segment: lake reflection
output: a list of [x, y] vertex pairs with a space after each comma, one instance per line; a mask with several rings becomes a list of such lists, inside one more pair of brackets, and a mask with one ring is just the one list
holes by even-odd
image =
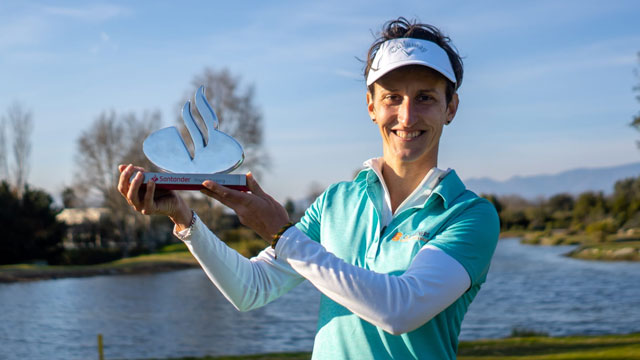
[[[171, 357], [311, 350], [316, 326], [319, 293], [308, 283], [304, 283], [280, 299], [260, 309], [245, 313], [237, 312], [212, 285], [199, 268], [160, 274], [133, 276], [109, 276], [0, 285], [0, 359], [84, 359], [97, 357], [96, 334], [103, 333], [106, 357], [111, 359], [162, 358]], [[582, 261], [564, 258], [560, 254], [567, 251], [567, 247], [538, 247], [521, 245], [515, 240], [501, 240], [486, 284], [470, 308], [463, 324], [461, 339], [471, 339], [507, 336], [515, 326], [548, 332], [552, 335], [610, 333], [626, 333], [640, 330], [640, 263], [611, 263]]]

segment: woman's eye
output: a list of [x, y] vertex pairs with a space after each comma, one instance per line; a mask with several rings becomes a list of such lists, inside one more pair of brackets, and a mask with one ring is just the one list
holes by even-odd
[[396, 102], [400, 100], [401, 98], [400, 96], [396, 95], [387, 95], [386, 97], [385, 95], [385, 100], [389, 102]]

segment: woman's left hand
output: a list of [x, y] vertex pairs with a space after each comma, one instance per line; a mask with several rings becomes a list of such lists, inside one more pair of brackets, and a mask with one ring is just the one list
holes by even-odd
[[203, 182], [204, 189], [200, 191], [234, 210], [238, 216], [241, 223], [250, 228], [260, 235], [266, 242], [271, 243], [274, 235], [284, 226], [289, 222], [289, 217], [285, 208], [269, 195], [262, 190], [251, 173], [247, 173], [247, 185], [251, 193], [234, 190], [223, 186], [209, 180]]

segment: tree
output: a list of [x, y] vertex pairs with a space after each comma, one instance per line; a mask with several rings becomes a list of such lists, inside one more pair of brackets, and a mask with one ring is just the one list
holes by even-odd
[[133, 163], [148, 168], [152, 167], [142, 152], [142, 143], [148, 134], [160, 126], [160, 116], [158, 112], [146, 113], [140, 119], [133, 114], [119, 116], [113, 111], [101, 113], [90, 126], [87, 130], [83, 131], [77, 141], [77, 152], [76, 157], [78, 188], [88, 200], [96, 200], [102, 205], [110, 207], [120, 202], [121, 195], [114, 196], [119, 175], [117, 165], [122, 164]]
[[548, 200], [547, 204], [549, 208], [550, 212], [563, 211], [572, 211], [574, 204], [574, 200], [572, 195], [565, 193], [560, 193], [562, 194], [557, 194], [553, 196]]
[[[268, 168], [270, 161], [267, 153], [263, 146], [263, 137], [262, 114], [254, 101], [254, 87], [250, 85], [242, 88], [239, 77], [232, 75], [227, 69], [215, 70], [206, 67], [203, 73], [195, 76], [192, 82], [194, 87], [185, 98], [191, 98], [194, 104], [192, 97], [198, 87], [204, 85], [206, 89], [206, 95], [219, 120], [219, 130], [235, 138], [243, 146], [245, 158], [241, 169], [250, 170], [259, 177], [260, 173]], [[189, 147], [192, 146], [190, 137], [186, 133], [186, 129], [179, 115], [178, 120], [184, 138]], [[197, 108], [193, 105], [192, 110], [198, 122], [200, 117]], [[202, 132], [206, 137], [206, 132]]]
[[62, 192], [61, 195], [63, 206], [65, 208], [73, 208], [78, 207], [79, 203], [79, 200], [73, 187], [65, 187]]
[[31, 190], [28, 185], [24, 187], [22, 197], [18, 197], [7, 182], [1, 182], [0, 187], [0, 226], [3, 230], [3, 235], [0, 239], [0, 264], [10, 264], [39, 259], [46, 260], [50, 263], [55, 263], [62, 250], [61, 244], [63, 235], [65, 231], [65, 225], [56, 220], [57, 209], [52, 207], [53, 200], [49, 194], [39, 190]]
[[[11, 175], [7, 174], [7, 178], [12, 178], [13, 187], [19, 197], [22, 195], [25, 186], [29, 171], [29, 163], [31, 152], [31, 136], [33, 129], [33, 120], [31, 112], [27, 110], [18, 102], [15, 102], [7, 108], [6, 118], [3, 117], [2, 126], [0, 130], [0, 165], [5, 173], [10, 169]], [[13, 166], [9, 168], [7, 159], [5, 125], [8, 121], [11, 131], [13, 162]]]
[[606, 215], [608, 213], [606, 200], [604, 196], [601, 192], [584, 192], [579, 195], [575, 202], [573, 210], [573, 222], [575, 226], [582, 227], [588, 224], [603, 219]]
[[76, 195], [82, 195], [86, 203], [96, 203], [110, 210], [117, 232], [118, 239], [126, 243], [139, 243], [145, 241], [144, 230], [149, 228], [151, 222], [145, 217], [132, 211], [117, 189], [117, 184], [119, 176], [117, 165], [132, 163], [152, 170], [153, 166], [145, 157], [142, 151], [142, 143], [148, 134], [160, 127], [160, 112], [144, 113], [142, 117], [138, 117], [134, 114], [117, 115], [114, 111], [101, 113], [90, 126], [80, 136], [77, 141], [76, 165], [77, 169]]
[[640, 178], [630, 178], [617, 181], [614, 186], [614, 191], [611, 200], [611, 214], [617, 221], [619, 226], [623, 226], [628, 221], [634, 217], [640, 210]]

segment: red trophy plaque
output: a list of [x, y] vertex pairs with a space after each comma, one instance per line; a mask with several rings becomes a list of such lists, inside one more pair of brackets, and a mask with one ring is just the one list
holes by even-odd
[[154, 181], [158, 188], [184, 190], [198, 190], [203, 188], [201, 184], [206, 180], [211, 180], [224, 186], [247, 191], [246, 175], [229, 173], [241, 165], [244, 159], [244, 153], [241, 145], [232, 137], [218, 130], [219, 122], [215, 113], [206, 98], [203, 85], [196, 91], [195, 100], [197, 109], [201, 116], [206, 128], [207, 138], [195, 120], [191, 111], [191, 101], [186, 102], [182, 111], [182, 117], [194, 145], [193, 156], [189, 151], [177, 128], [169, 127], [158, 130], [149, 135], [143, 143], [143, 153], [153, 164], [167, 172], [145, 173], [144, 184], [150, 180]]

